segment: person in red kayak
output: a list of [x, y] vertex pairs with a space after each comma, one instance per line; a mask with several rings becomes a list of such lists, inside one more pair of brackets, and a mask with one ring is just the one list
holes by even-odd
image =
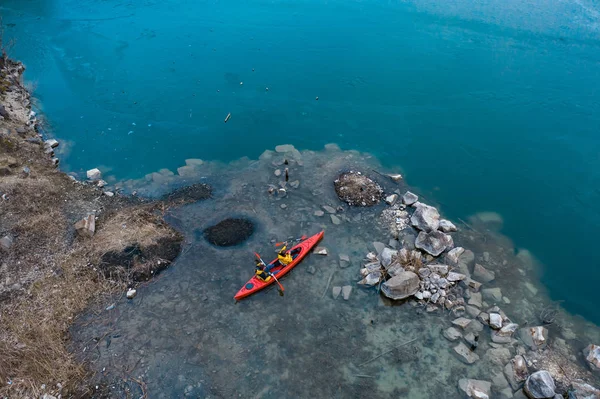
[[292, 255], [288, 252], [286, 252], [287, 244], [285, 244], [281, 249], [278, 254], [278, 258], [279, 262], [283, 265], [287, 265], [293, 261]]
[[269, 271], [267, 267], [264, 262], [260, 259], [256, 259], [256, 271], [255, 271], [257, 278], [258, 278], [263, 281], [268, 281], [272, 278], [271, 277], [268, 273]]

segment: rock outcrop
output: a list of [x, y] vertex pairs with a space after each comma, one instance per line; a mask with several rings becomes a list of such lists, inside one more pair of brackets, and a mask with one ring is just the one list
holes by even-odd
[[396, 300], [404, 299], [413, 295], [417, 292], [420, 286], [420, 282], [419, 278], [415, 273], [407, 271], [399, 273], [381, 285], [381, 291], [389, 298]]

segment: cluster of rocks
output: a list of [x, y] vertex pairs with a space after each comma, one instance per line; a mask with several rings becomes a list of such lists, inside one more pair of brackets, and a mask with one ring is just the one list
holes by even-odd
[[[410, 299], [412, 303], [431, 312], [440, 308], [447, 309], [454, 318], [451, 326], [442, 331], [443, 337], [454, 343], [451, 350], [460, 361], [470, 365], [480, 361], [484, 354], [487, 361], [498, 367], [497, 372], [489, 381], [463, 378], [458, 383], [458, 387], [467, 397], [483, 399], [490, 398], [557, 398], [568, 391], [570, 399], [595, 398], [600, 399], [600, 391], [581, 380], [555, 382], [560, 365], [535, 359], [533, 354], [547, 350], [549, 330], [543, 326], [525, 326], [521, 328], [504, 313], [501, 306], [511, 301], [502, 295], [500, 287], [489, 286], [496, 280], [496, 273], [476, 261], [473, 252], [460, 247], [455, 247], [450, 233], [457, 231], [455, 224], [441, 218], [436, 208], [419, 202], [415, 194], [407, 192], [400, 198], [398, 194], [389, 195], [385, 199], [390, 206], [382, 212], [382, 221], [390, 226], [396, 239], [418, 233], [412, 244], [400, 249], [392, 249], [379, 242], [374, 242], [375, 252], [368, 253], [361, 271], [362, 279], [359, 284], [367, 286], [379, 286], [384, 295], [394, 300]], [[592, 372], [600, 370], [600, 347], [591, 344], [582, 352]]]

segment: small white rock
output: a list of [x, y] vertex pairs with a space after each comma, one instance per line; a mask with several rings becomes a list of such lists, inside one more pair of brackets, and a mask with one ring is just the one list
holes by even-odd
[[136, 296], [137, 292], [136, 290], [131, 288], [130, 290], [129, 288], [126, 295], [128, 299], [132, 299]]
[[101, 171], [97, 168], [93, 168], [95, 169], [88, 170], [86, 174], [88, 179], [93, 180], [97, 180], [101, 178], [102, 176]]

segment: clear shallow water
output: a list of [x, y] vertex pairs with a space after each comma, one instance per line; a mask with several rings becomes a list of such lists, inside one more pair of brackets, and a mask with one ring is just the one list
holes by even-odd
[[[410, 182], [440, 203], [449, 218], [465, 218], [475, 212], [493, 210], [504, 218], [504, 233], [542, 260], [541, 278], [554, 299], [563, 299], [565, 308], [600, 323], [600, 312], [595, 305], [595, 284], [600, 278], [599, 257], [594, 251], [600, 217], [598, 206], [600, 198], [599, 82], [599, 12], [591, 1], [540, 2], [457, 2], [417, 1], [400, 3], [350, 2], [241, 2], [151, 1], [128, 3], [113, 1], [3, 1], [1, 8], [7, 33], [18, 40], [13, 55], [27, 63], [26, 78], [37, 83], [36, 95], [56, 137], [62, 140], [62, 167], [76, 173], [98, 166], [115, 179], [135, 178], [166, 167], [174, 171], [187, 157], [229, 161], [243, 156], [258, 157], [263, 148], [288, 141], [300, 148], [316, 149], [329, 142], [374, 153], [384, 165], [401, 167]], [[223, 120], [230, 111], [233, 118], [225, 125]]]
[[[187, 179], [159, 172], [148, 180], [125, 181], [123, 187], [154, 197], [186, 183], [209, 182], [215, 186], [214, 198], [170, 211], [166, 218], [185, 234], [187, 242], [181, 257], [155, 281], [139, 289], [136, 299], [115, 298], [114, 310], [99, 309], [77, 320], [73, 333], [75, 353], [90, 361], [99, 381], [114, 384], [111, 379], [132, 377], [145, 382], [152, 398], [187, 397], [227, 398], [238, 397], [279, 398], [461, 398], [455, 386], [459, 378], [491, 379], [515, 353], [515, 345], [505, 345], [507, 356], [491, 346], [488, 327], [481, 332], [477, 353], [482, 359], [470, 366], [461, 363], [442, 333], [454, 318], [448, 311], [429, 313], [409, 302], [397, 307], [379, 297], [374, 288], [364, 289], [355, 285], [364, 255], [373, 250], [372, 241], [389, 241], [390, 233], [378, 217], [386, 205], [365, 209], [349, 209], [337, 214], [343, 223], [334, 226], [327, 215], [313, 215], [324, 205], [339, 205], [330, 181], [344, 168], [365, 170], [383, 168], [376, 159], [366, 154], [330, 150], [302, 153], [303, 166], [290, 162], [291, 181], [298, 179], [301, 185], [282, 200], [266, 194], [266, 186], [279, 183], [273, 172], [283, 156], [267, 152], [258, 160], [241, 159], [229, 165], [211, 161], [189, 171]], [[516, 249], [509, 239], [494, 232], [492, 225], [473, 220], [478, 234], [460, 225], [461, 231], [453, 235], [456, 244], [474, 251], [476, 261], [495, 271], [498, 279], [483, 287], [499, 287], [510, 302], [498, 304], [512, 320], [522, 326], [537, 324], [540, 310], [549, 304], [549, 298], [537, 282], [535, 265], [525, 251]], [[285, 296], [281, 298], [273, 288], [235, 304], [232, 297], [253, 272], [253, 250], [267, 258], [274, 254], [270, 241], [322, 230], [326, 233], [321, 245], [330, 249], [327, 257], [311, 254], [284, 279]], [[600, 329], [590, 323], [561, 311], [556, 322], [548, 327], [553, 348], [566, 348], [566, 356], [579, 363], [582, 346], [600, 339]], [[257, 224], [257, 231], [247, 242], [233, 248], [217, 248], [208, 244], [199, 232], [224, 218], [233, 216], [249, 217]], [[352, 285], [350, 300], [333, 299], [330, 291], [333, 285]], [[408, 188], [384, 178], [377, 178], [387, 193]], [[414, 338], [415, 342], [363, 365], [368, 360]], [[351, 258], [349, 267], [341, 268], [337, 261], [342, 253]], [[327, 281], [335, 273], [327, 290]]]

